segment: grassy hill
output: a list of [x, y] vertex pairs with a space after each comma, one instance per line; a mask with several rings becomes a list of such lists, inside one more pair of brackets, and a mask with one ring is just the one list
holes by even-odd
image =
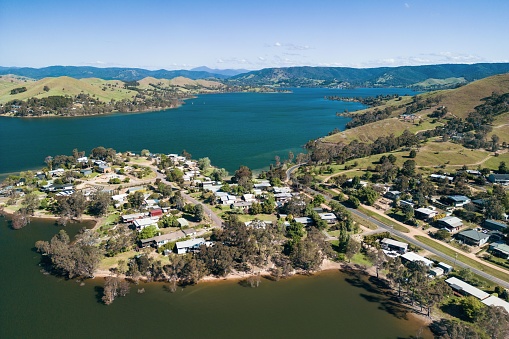
[[[401, 135], [406, 128], [412, 132], [416, 132], [435, 128], [439, 122], [432, 123], [435, 120], [429, 117], [436, 107], [442, 106], [446, 106], [451, 114], [457, 117], [464, 118], [471, 112], [473, 112], [475, 107], [482, 103], [481, 99], [490, 95], [494, 92], [499, 93], [509, 93], [509, 74], [502, 74], [476, 81], [456, 89], [436, 91], [418, 95], [424, 100], [428, 98], [439, 98], [439, 101], [430, 108], [424, 109], [416, 113], [417, 118], [413, 121], [403, 121], [397, 117], [404, 113], [407, 105], [411, 104], [411, 98], [405, 96], [400, 100], [390, 100], [385, 105], [377, 107], [380, 111], [386, 107], [393, 107], [397, 108], [391, 113], [391, 118], [375, 122], [347, 130], [324, 138], [323, 141], [332, 143], [343, 142], [348, 142], [355, 139], [365, 142], [372, 142], [380, 136], [393, 134], [396, 136]], [[505, 141], [509, 143], [509, 112], [501, 115], [495, 120], [493, 133], [497, 134], [501, 138], [501, 142]], [[373, 107], [353, 113], [356, 114], [362, 114], [373, 110]]]
[[[6, 76], [0, 76], [0, 103], [5, 103], [12, 100], [26, 100], [33, 97], [40, 98], [51, 96], [75, 96], [81, 93], [87, 94], [103, 102], [108, 102], [112, 100], [134, 99], [138, 91], [124, 88], [125, 83], [120, 80], [105, 80], [97, 78], [89, 78], [77, 79], [65, 76], [53, 78], [45, 78], [37, 81], [17, 76], [8, 75]], [[139, 89], [146, 89], [155, 90], [151, 84], [167, 89], [172, 89], [183, 94], [193, 94], [199, 92], [203, 92], [216, 91], [225, 85], [215, 81], [203, 80], [194, 80], [182, 77], [178, 77], [170, 80], [166, 79], [157, 79], [150, 76], [139, 81]], [[21, 87], [26, 87], [26, 91], [15, 94], [11, 94], [11, 90]]]
[[[82, 79], [76, 79], [68, 77], [46, 78], [37, 81], [31, 80], [12, 82], [10, 77], [2, 76], [0, 79], [0, 103], [4, 103], [15, 99], [24, 100], [34, 97], [41, 98], [51, 96], [75, 96], [81, 93], [85, 93], [106, 103], [112, 99], [116, 100], [131, 99], [136, 95], [137, 91], [128, 90], [124, 89], [124, 83], [121, 81], [111, 81], [94, 78]], [[12, 95], [10, 90], [22, 87], [28, 89], [24, 92]]]

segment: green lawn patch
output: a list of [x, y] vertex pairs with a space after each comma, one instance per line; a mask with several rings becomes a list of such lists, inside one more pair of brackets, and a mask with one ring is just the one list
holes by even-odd
[[457, 260], [477, 269], [485, 272], [502, 280], [509, 281], [509, 271], [505, 273], [493, 268], [489, 267], [466, 256], [443, 245], [438, 242], [423, 236], [416, 235], [415, 238], [425, 244], [449, 256], [454, 257], [457, 255]]
[[359, 207], [358, 210], [383, 223], [394, 228], [395, 230], [406, 233], [409, 233], [409, 230], [405, 227], [399, 224], [388, 218], [371, 211], [366, 209], [362, 207]]

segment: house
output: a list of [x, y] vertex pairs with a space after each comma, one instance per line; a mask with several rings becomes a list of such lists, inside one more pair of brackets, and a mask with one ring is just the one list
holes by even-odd
[[405, 200], [400, 200], [399, 203], [400, 206], [408, 205], [409, 206], [413, 208], [414, 208], [415, 204], [412, 202]]
[[453, 290], [463, 295], [470, 295], [475, 297], [481, 300], [481, 301], [485, 299], [490, 296], [489, 294], [463, 281], [455, 277], [451, 277], [444, 281], [453, 289]]
[[150, 217], [162, 216], [163, 214], [163, 213], [162, 209], [151, 209], [149, 213]]
[[182, 228], [185, 227], [189, 227], [189, 223], [186, 219], [182, 218], [178, 218], [177, 221], [178, 222], [180, 227]]
[[433, 218], [437, 215], [437, 212], [434, 210], [427, 208], [419, 208], [414, 210], [415, 217], [422, 220], [429, 220]]
[[159, 219], [159, 218], [155, 217], [157, 218], [147, 218], [137, 219], [133, 221], [133, 224], [138, 231], [140, 231], [149, 226], [153, 226], [152, 225], [156, 226], [156, 228], [158, 228], [157, 223]]
[[162, 246], [170, 242], [172, 242], [185, 237], [185, 235], [182, 231], [178, 231], [161, 235], [154, 237], [140, 240], [140, 247], [144, 248], [145, 247], [153, 246], [158, 247]]
[[500, 184], [505, 185], [509, 184], [509, 174], [490, 174], [488, 177], [488, 181], [495, 184]]
[[498, 243], [491, 243], [489, 247], [489, 251], [494, 255], [501, 258], [508, 259], [509, 259], [509, 245], [506, 244], [501, 242], [496, 242]]
[[451, 216], [447, 216], [437, 221], [437, 225], [440, 227], [445, 228], [449, 231], [452, 232], [460, 231], [459, 230], [463, 225], [462, 220], [456, 217]]
[[282, 193], [291, 193], [292, 191], [293, 190], [289, 187], [273, 187], [274, 192], [275, 194]]
[[385, 238], [380, 241], [381, 248], [384, 249], [398, 252], [402, 254], [403, 254], [407, 252], [408, 248], [408, 244], [403, 242], [397, 241], [389, 238]]
[[444, 273], [447, 274], [448, 274], [453, 271], [453, 267], [449, 265], [442, 262], [439, 262], [437, 266], [443, 269]]
[[261, 181], [258, 183], [254, 184], [254, 188], [263, 190], [267, 190], [272, 185], [268, 182], [270, 181]]
[[509, 303], [495, 296], [490, 296], [481, 302], [488, 306], [492, 306], [503, 307], [509, 314]]
[[200, 246], [205, 244], [205, 239], [203, 238], [195, 238], [197, 239], [193, 239], [185, 241], [177, 242], [175, 245], [175, 249], [176, 247], [177, 254], [184, 254], [191, 251], [196, 250], [200, 248]]
[[139, 191], [145, 189], [141, 186], [135, 186], [137, 187], [132, 187], [128, 188], [127, 193], [129, 194], [133, 193], [137, 191]]
[[457, 207], [461, 207], [471, 202], [471, 198], [470, 200], [468, 197], [460, 195], [451, 195], [453, 196], [448, 196], [444, 199], [446, 203], [447, 204], [451, 206]]
[[122, 222], [127, 223], [133, 222], [134, 220], [142, 218], [146, 216], [146, 214], [144, 213], [136, 213], [134, 214], [124, 215], [120, 218], [122, 218]]
[[431, 174], [430, 177], [431, 180], [435, 182], [444, 182], [444, 181], [449, 183], [453, 182], [454, 178], [454, 177], [444, 175], [436, 174]]
[[401, 194], [401, 192], [399, 191], [389, 191], [383, 196], [385, 197], [392, 200], [396, 200], [400, 198]]
[[430, 267], [433, 265], [433, 261], [430, 260], [417, 254], [414, 252], [407, 252], [402, 255], [401, 254], [401, 258], [407, 261], [412, 262], [420, 261], [424, 263], [425, 265]]
[[461, 232], [457, 234], [457, 238], [462, 241], [466, 244], [473, 246], [481, 246], [485, 244], [489, 239], [490, 235], [471, 229], [470, 230], [466, 230]]
[[290, 193], [278, 193], [273, 195], [276, 201], [285, 201], [291, 198], [292, 196], [292, 194]]
[[83, 169], [79, 171], [81, 172], [80, 173], [84, 176], [88, 176], [92, 174], [92, 169]]
[[197, 232], [194, 228], [186, 228], [188, 229], [183, 229], [182, 231], [185, 235], [186, 236], [194, 236], [198, 233]]
[[489, 229], [490, 230], [499, 231], [503, 232], [508, 226], [508, 225], [502, 222], [499, 222], [494, 220], [488, 219], [483, 222], [483, 228]]
[[112, 170], [110, 166], [109, 165], [105, 165], [101, 164], [102, 165], [97, 166], [97, 171], [100, 173], [108, 173], [112, 172]]
[[76, 159], [77, 163], [79, 163], [83, 164], [84, 163], [88, 163], [88, 157], [84, 156], [85, 157], [80, 157]]
[[310, 225], [313, 224], [313, 219], [308, 217], [298, 217], [294, 218], [294, 221], [302, 224], [306, 226], [306, 225]]
[[320, 219], [325, 221], [329, 224], [333, 224], [337, 222], [337, 218], [335, 214], [333, 213], [319, 213]]
[[65, 170], [61, 168], [57, 168], [59, 169], [52, 170], [48, 172], [51, 177], [60, 176], [64, 174]]
[[256, 199], [254, 194], [244, 194], [242, 197], [242, 199], [246, 202], [256, 202]]

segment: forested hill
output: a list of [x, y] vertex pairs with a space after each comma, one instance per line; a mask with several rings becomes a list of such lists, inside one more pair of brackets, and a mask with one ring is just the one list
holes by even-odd
[[211, 73], [206, 71], [194, 70], [176, 70], [170, 71], [162, 69], [153, 71], [139, 68], [103, 68], [83, 66], [51, 66], [42, 68], [33, 68], [25, 67], [21, 68], [11, 67], [0, 67], [0, 75], [13, 74], [38, 80], [48, 77], [55, 77], [68, 76], [76, 79], [91, 78], [98, 78], [108, 80], [136, 81], [148, 77], [152, 77], [158, 79], [170, 79], [182, 76], [193, 80], [210, 78], [221, 79], [226, 79], [228, 75]]
[[239, 83], [258, 86], [265, 85], [272, 85], [284, 87], [408, 87], [425, 90], [447, 88], [453, 87], [490, 76], [509, 72], [509, 63], [485, 63], [481, 64], [454, 64], [369, 68], [364, 69], [340, 67], [305, 67], [269, 68], [238, 75], [228, 79], [229, 84]]

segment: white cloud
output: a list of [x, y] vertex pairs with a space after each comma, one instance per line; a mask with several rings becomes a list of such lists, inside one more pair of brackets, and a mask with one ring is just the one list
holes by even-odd
[[282, 45], [280, 42], [276, 42], [275, 44], [274, 42], [274, 46], [279, 47], [283, 46]]
[[410, 7], [411, 6], [407, 3], [404, 3], [405, 8], [409, 9]]

